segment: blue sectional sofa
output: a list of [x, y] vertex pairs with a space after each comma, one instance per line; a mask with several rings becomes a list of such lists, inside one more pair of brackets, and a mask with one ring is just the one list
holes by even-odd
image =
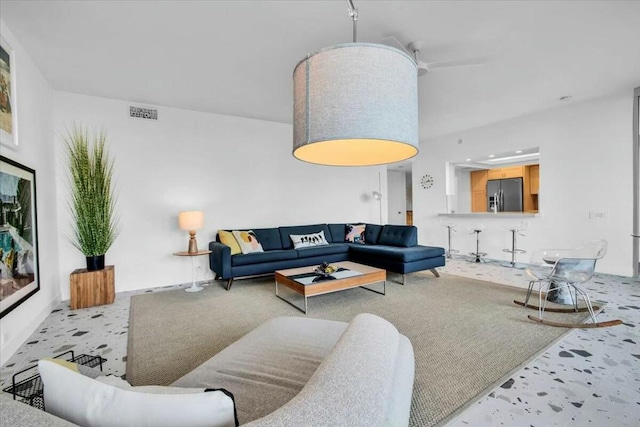
[[[220, 242], [219, 236], [209, 244], [210, 253], [210, 267], [214, 272], [217, 280], [227, 280], [227, 290], [229, 290], [235, 278], [273, 273], [277, 270], [320, 264], [324, 262], [352, 261], [402, 274], [404, 285], [405, 274], [428, 269], [439, 278], [436, 268], [445, 265], [444, 248], [417, 245], [417, 227], [410, 226], [366, 224], [364, 244], [345, 242], [346, 224], [317, 224], [313, 225], [287, 226], [272, 228], [252, 228], [265, 252], [231, 255], [230, 247]], [[303, 235], [317, 233], [323, 231], [328, 244], [324, 245], [294, 249], [290, 235]]]

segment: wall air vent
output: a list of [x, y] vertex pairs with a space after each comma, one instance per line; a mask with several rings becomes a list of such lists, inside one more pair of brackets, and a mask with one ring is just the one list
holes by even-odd
[[150, 120], [158, 120], [158, 109], [148, 108], [142, 107], [130, 106], [130, 111], [129, 113], [130, 117], [135, 118]]

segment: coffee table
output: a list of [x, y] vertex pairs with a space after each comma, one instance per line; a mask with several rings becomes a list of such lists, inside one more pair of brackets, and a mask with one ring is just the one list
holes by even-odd
[[[359, 287], [385, 296], [386, 288], [386, 270], [359, 264], [353, 262], [345, 261], [342, 262], [331, 263], [341, 269], [337, 272], [331, 275], [337, 278], [333, 280], [324, 280], [313, 282], [315, 276], [312, 274], [317, 265], [283, 270], [279, 270], [275, 272], [275, 295], [279, 298], [306, 314], [308, 305], [307, 301], [308, 297], [330, 293], [357, 287]], [[304, 309], [301, 308], [279, 295], [279, 285], [283, 285], [304, 297]], [[367, 287], [365, 286], [383, 282], [383, 291], [381, 292]]]

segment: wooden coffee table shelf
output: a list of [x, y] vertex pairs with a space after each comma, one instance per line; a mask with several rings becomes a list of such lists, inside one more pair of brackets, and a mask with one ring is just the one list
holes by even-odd
[[[284, 270], [279, 270], [275, 272], [275, 295], [279, 298], [293, 306], [306, 314], [308, 305], [307, 301], [308, 297], [359, 287], [385, 296], [386, 288], [386, 270], [359, 264], [352, 262], [346, 261], [331, 264], [342, 268], [360, 273], [360, 275], [339, 279], [320, 281], [316, 283], [304, 284], [291, 277], [307, 273], [312, 273], [317, 266], [310, 266]], [[279, 295], [279, 285], [283, 285], [304, 297], [304, 309], [301, 308]], [[383, 282], [383, 291], [381, 292], [365, 286], [373, 284]]]

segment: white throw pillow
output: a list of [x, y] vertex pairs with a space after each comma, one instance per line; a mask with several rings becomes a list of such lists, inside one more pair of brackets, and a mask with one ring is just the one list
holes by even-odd
[[243, 254], [253, 253], [258, 252], [264, 252], [263, 248], [254, 232], [252, 230], [244, 231], [233, 230], [232, 233], [238, 243]]
[[158, 386], [154, 385], [144, 386], [131, 386], [126, 380], [114, 375], [104, 375], [95, 378], [95, 380], [107, 384], [123, 389], [154, 394], [189, 394], [202, 393], [207, 390], [204, 388], [189, 388], [165, 386]]
[[305, 235], [290, 235], [293, 245], [295, 249], [314, 246], [327, 245], [329, 244], [325, 238], [324, 231], [319, 231], [321, 232]]
[[44, 387], [44, 397], [46, 411], [73, 423], [88, 427], [145, 426], [169, 427], [179, 425], [205, 427], [227, 427], [238, 426], [232, 394], [224, 390], [203, 392], [203, 389], [182, 389], [175, 387], [146, 386], [140, 388], [131, 386], [125, 381], [113, 376], [101, 377], [100, 380], [87, 377], [67, 365], [63, 365], [50, 359], [39, 360], [38, 368]]

